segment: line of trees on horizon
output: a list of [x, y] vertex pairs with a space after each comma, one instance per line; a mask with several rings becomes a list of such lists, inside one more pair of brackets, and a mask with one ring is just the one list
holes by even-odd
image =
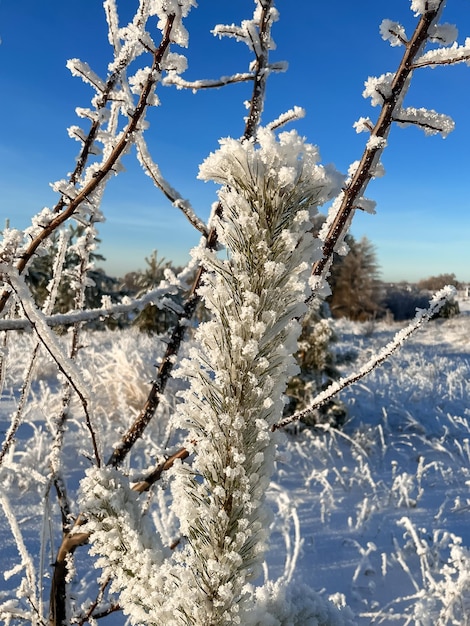
[[[382, 280], [376, 247], [366, 236], [357, 239], [349, 233], [345, 238], [349, 251], [345, 256], [337, 255], [331, 270], [330, 281], [331, 295], [326, 298], [331, 317], [348, 319], [361, 322], [386, 318], [397, 321], [412, 319], [418, 307], [427, 307], [429, 295], [451, 284], [459, 291], [463, 290], [465, 285], [456, 279], [455, 273], [444, 273], [414, 281], [387, 282]], [[104, 269], [98, 267], [90, 273], [90, 283], [85, 290], [87, 307], [98, 308], [104, 298], [110, 298], [113, 303], [121, 302], [126, 297], [140, 297], [148, 291], [158, 287], [167, 272], [176, 274], [182, 269], [159, 255], [155, 250], [144, 259], [144, 268], [127, 272], [123, 277], [109, 276]], [[121, 315], [105, 322], [107, 328], [116, 328], [132, 324], [143, 331], [164, 333], [176, 323], [176, 315], [170, 306], [162, 308], [150, 303], [136, 315]], [[38, 305], [42, 306], [48, 293], [48, 286], [52, 278], [54, 258], [57, 252], [57, 246], [55, 242], [46, 254], [36, 257], [31, 264], [27, 278]], [[70, 246], [64, 263], [71, 271], [65, 271], [59, 289], [55, 312], [62, 313], [72, 309], [73, 290], [71, 286], [73, 279], [73, 269], [77, 264], [77, 254], [74, 248], [74, 242], [80, 235], [80, 229], [72, 228], [70, 232]], [[440, 313], [440, 317], [449, 317], [459, 312], [458, 302], [454, 300], [446, 305]], [[92, 258], [99, 263], [106, 259], [95, 251]], [[183, 300], [184, 292], [175, 297], [176, 302]], [[104, 327], [104, 323], [95, 323], [93, 327]], [[201, 309], [200, 319], [204, 316]]]

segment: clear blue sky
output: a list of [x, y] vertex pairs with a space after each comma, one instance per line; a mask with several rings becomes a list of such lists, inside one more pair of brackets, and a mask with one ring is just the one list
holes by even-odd
[[[47, 183], [64, 178], [73, 168], [79, 145], [68, 137], [66, 127], [80, 122], [73, 113], [76, 106], [88, 106], [91, 90], [65, 68], [66, 59], [78, 57], [103, 76], [111, 59], [102, 4], [99, 0], [0, 1], [0, 122], [0, 225], [8, 217], [13, 227], [23, 228], [40, 208], [53, 205], [57, 199]], [[456, 129], [448, 138], [426, 137], [418, 128], [393, 128], [384, 157], [386, 176], [371, 185], [366, 196], [377, 200], [377, 215], [358, 214], [351, 232], [357, 237], [367, 236], [376, 247], [384, 280], [413, 280], [441, 273], [455, 273], [459, 280], [470, 281], [470, 148], [470, 67], [463, 65], [417, 72], [406, 105], [431, 108], [454, 117]], [[278, 47], [270, 59], [289, 61], [289, 72], [270, 77], [263, 120], [265, 124], [296, 104], [307, 109], [307, 117], [294, 126], [322, 151], [323, 162], [333, 162], [343, 173], [351, 162], [360, 157], [367, 136], [356, 134], [352, 126], [360, 116], [376, 117], [377, 111], [361, 96], [366, 78], [396, 69], [402, 48], [392, 48], [379, 36], [379, 25], [384, 17], [402, 22], [410, 35], [414, 21], [409, 0], [314, 1], [277, 0], [280, 17], [272, 32]], [[198, 165], [223, 136], [240, 136], [243, 131], [244, 101], [250, 97], [251, 83], [196, 93], [166, 87], [159, 90], [162, 106], [151, 111], [148, 141], [153, 155], [169, 182], [191, 201], [200, 216], [206, 219], [215, 196], [215, 186], [196, 181]], [[115, 276], [145, 266], [144, 258], [156, 248], [161, 256], [179, 263], [187, 261], [189, 248], [197, 243], [198, 236], [182, 215], [172, 208], [144, 174], [133, 155], [125, 158], [126, 173], [110, 182], [102, 204], [107, 221], [100, 228], [102, 254], [108, 259], [104, 267]], [[209, 32], [216, 23], [236, 23], [252, 16], [253, 0], [200, 0], [200, 7], [192, 11], [186, 22], [190, 35], [188, 79], [215, 78], [248, 68], [249, 56], [245, 46], [232, 40], [214, 38]], [[470, 0], [449, 0], [443, 21], [458, 24], [460, 43], [470, 34]]]

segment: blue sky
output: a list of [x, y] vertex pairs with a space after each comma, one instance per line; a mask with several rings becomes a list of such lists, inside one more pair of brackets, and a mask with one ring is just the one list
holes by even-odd
[[[1, 122], [0, 145], [0, 225], [9, 217], [12, 227], [23, 228], [41, 207], [55, 205], [56, 198], [48, 183], [65, 177], [73, 168], [79, 145], [68, 137], [66, 127], [76, 123], [75, 106], [88, 106], [92, 91], [64, 67], [68, 58], [79, 57], [103, 76], [111, 59], [102, 4], [99, 0], [0, 1], [0, 100]], [[470, 203], [468, 189], [470, 159], [468, 144], [470, 137], [470, 67], [463, 65], [417, 72], [405, 104], [426, 107], [451, 115], [457, 126], [449, 138], [427, 137], [417, 128], [393, 128], [383, 160], [387, 176], [372, 183], [366, 195], [377, 201], [377, 215], [358, 214], [351, 230], [356, 237], [367, 236], [375, 246], [384, 280], [414, 280], [441, 273], [455, 273], [459, 280], [470, 281]], [[379, 36], [379, 25], [384, 17], [402, 22], [410, 35], [414, 21], [409, 0], [311, 1], [277, 0], [281, 20], [272, 29], [277, 48], [270, 59], [289, 61], [289, 72], [270, 77], [263, 121], [268, 122], [296, 104], [305, 108], [308, 116], [294, 127], [320, 148], [323, 160], [344, 172], [352, 161], [360, 158], [367, 136], [356, 134], [352, 126], [360, 116], [376, 117], [377, 111], [361, 96], [366, 78], [396, 69], [402, 48], [392, 48]], [[169, 182], [189, 199], [200, 216], [206, 219], [215, 196], [216, 186], [196, 180], [198, 165], [223, 136], [240, 136], [243, 131], [244, 101], [250, 97], [250, 83], [196, 93], [159, 88], [161, 106], [150, 111], [149, 148]], [[126, 173], [111, 181], [102, 203], [107, 222], [100, 226], [101, 252], [107, 259], [105, 269], [116, 276], [145, 265], [144, 258], [157, 248], [159, 255], [183, 264], [188, 258], [188, 250], [198, 242], [198, 234], [153, 186], [131, 154], [125, 158]], [[190, 32], [187, 79], [214, 78], [246, 69], [250, 58], [245, 46], [232, 40], [214, 38], [209, 32], [216, 23], [235, 23], [252, 16], [253, 0], [201, 0], [185, 22]], [[449, 0], [442, 21], [458, 24], [460, 43], [470, 34], [470, 0]], [[121, 6], [137, 4], [128, 0]]]

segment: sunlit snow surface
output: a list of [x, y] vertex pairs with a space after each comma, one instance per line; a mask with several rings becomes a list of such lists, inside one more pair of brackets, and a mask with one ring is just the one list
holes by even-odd
[[[344, 391], [341, 398], [349, 407], [349, 421], [342, 431], [295, 431], [284, 436], [269, 496], [276, 514], [266, 570], [272, 580], [283, 575], [310, 585], [327, 597], [341, 592], [356, 616], [357, 624], [402, 624], [437, 625], [470, 623], [470, 499], [470, 311], [453, 319], [433, 321], [417, 332], [409, 343], [365, 379]], [[155, 359], [155, 340], [127, 331], [117, 335], [109, 332], [89, 334], [81, 358], [88, 369], [93, 398], [103, 404], [96, 414], [115, 418], [114, 426], [105, 428], [101, 436], [115, 442], [131, 406], [134, 413], [142, 403]], [[42, 523], [39, 497], [46, 489], [39, 476], [46, 474], [44, 463], [52, 397], [61, 390], [52, 366], [44, 356], [40, 370], [40, 380], [33, 385], [34, 398], [27, 416], [34, 426], [23, 426], [18, 433], [17, 452], [24, 454], [25, 476], [14, 475], [5, 467], [2, 471], [2, 489], [20, 520], [26, 544], [37, 566]], [[341, 373], [350, 373], [386, 344], [400, 327], [396, 324], [336, 322], [336, 352], [345, 358]], [[2, 433], [8, 428], [7, 416], [14, 408], [30, 338], [19, 335], [14, 365], [0, 407]], [[20, 561], [4, 513], [0, 508], [1, 571], [6, 573]], [[163, 416], [146, 435], [146, 442], [157, 455], [160, 441], [164, 442], [173, 436]], [[69, 475], [71, 492], [90, 463], [80, 449], [87, 447], [86, 434], [77, 450], [75, 468]], [[8, 580], [0, 579], [0, 602], [6, 601], [19, 580], [14, 571]], [[151, 462], [142, 447], [135, 452], [135, 462], [143, 467]], [[53, 549], [48, 548], [43, 569], [47, 572], [59, 539], [55, 536]], [[115, 613], [99, 623], [121, 625], [125, 619]], [[22, 448], [22, 443], [35, 429], [36, 448]], [[160, 530], [171, 532], [173, 520], [167, 519]], [[80, 560], [87, 548], [79, 548], [76, 553]], [[75, 590], [78, 597], [85, 591], [78, 585]], [[46, 603], [49, 581], [44, 582]]]
[[[287, 493], [300, 521], [301, 547], [295, 575], [328, 595], [342, 592], [360, 624], [470, 624], [470, 554], [454, 550], [453, 572], [444, 570], [452, 545], [470, 547], [470, 430], [470, 314], [465, 312], [456, 319], [433, 321], [420, 330], [397, 354], [362, 381], [343, 392], [342, 398], [349, 408], [349, 421], [343, 431], [320, 434], [309, 431], [288, 437], [289, 461], [279, 465], [276, 492]], [[345, 354], [355, 350], [359, 359], [342, 369], [347, 371], [367, 358], [387, 342], [396, 326], [339, 321], [334, 325], [338, 335], [337, 352]], [[282, 542], [281, 533], [277, 530], [272, 539]]]

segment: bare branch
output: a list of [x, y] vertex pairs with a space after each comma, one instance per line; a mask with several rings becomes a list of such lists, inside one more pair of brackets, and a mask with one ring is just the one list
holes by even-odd
[[[363, 195], [365, 189], [373, 176], [374, 169], [384, 148], [384, 144], [368, 142], [358, 166], [338, 201], [339, 205], [336, 215], [330, 225], [324, 241], [322, 257], [313, 265], [312, 276], [316, 277], [320, 285], [330, 266], [336, 245], [341, 241], [348, 227], [359, 198]], [[390, 94], [383, 98], [383, 102], [380, 114], [372, 132], [372, 136], [381, 139], [386, 140], [389, 133], [397, 106], [406, 92], [413, 69], [413, 62], [420, 53], [428, 38], [428, 29], [441, 10], [441, 2], [438, 7], [425, 12], [421, 17], [410, 40], [407, 45], [404, 54], [390, 86]]]

